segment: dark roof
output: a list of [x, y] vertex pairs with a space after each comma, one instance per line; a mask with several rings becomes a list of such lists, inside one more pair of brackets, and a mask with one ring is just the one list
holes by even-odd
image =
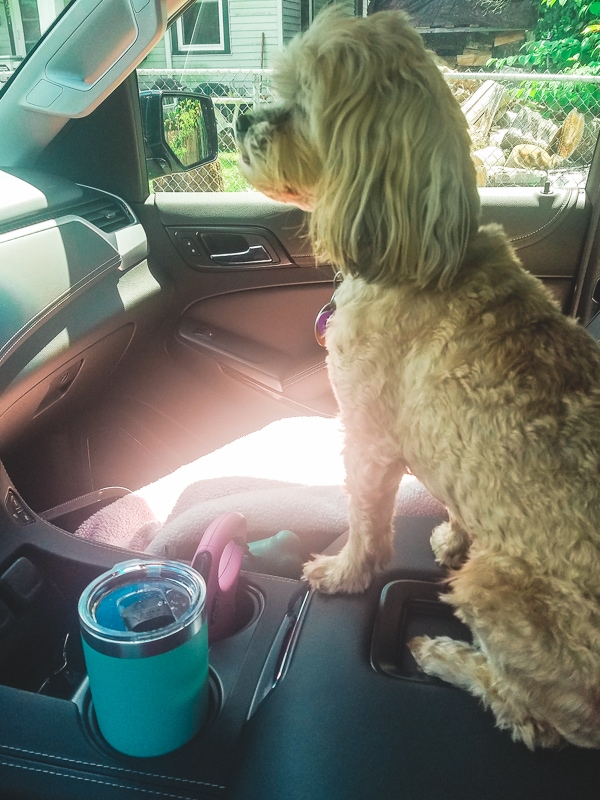
[[419, 28], [466, 28], [475, 26], [495, 30], [518, 30], [534, 28], [538, 17], [539, 0], [371, 0], [368, 8], [369, 14], [388, 9], [403, 9], [410, 15], [412, 24]]

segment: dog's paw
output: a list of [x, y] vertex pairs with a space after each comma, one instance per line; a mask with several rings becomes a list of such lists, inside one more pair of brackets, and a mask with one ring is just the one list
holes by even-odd
[[427, 636], [418, 636], [408, 641], [408, 646], [419, 668], [425, 673], [456, 685], [460, 685], [460, 681], [457, 677], [461, 667], [461, 656], [464, 649], [471, 650], [470, 646], [465, 643], [453, 640], [448, 637], [441, 637], [431, 638]]
[[318, 555], [314, 560], [304, 564], [303, 575], [313, 588], [327, 594], [344, 593], [350, 594], [364, 592], [371, 583], [373, 573], [367, 566], [353, 563], [345, 555], [343, 551], [337, 555], [331, 556]]
[[458, 569], [467, 559], [470, 543], [466, 534], [453, 526], [448, 521], [439, 525], [434, 529], [430, 538], [430, 544], [437, 562], [442, 566], [452, 569]]
[[422, 671], [426, 671], [424, 665], [426, 661], [426, 654], [432, 639], [426, 636], [419, 636], [412, 639], [408, 642], [408, 647], [417, 664]]

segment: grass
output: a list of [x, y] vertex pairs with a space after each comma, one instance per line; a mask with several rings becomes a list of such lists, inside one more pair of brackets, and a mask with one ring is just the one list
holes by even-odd
[[238, 161], [239, 156], [237, 152], [221, 152], [218, 157], [221, 165], [226, 192], [254, 191], [245, 179], [239, 170]]
[[[184, 172], [158, 179], [158, 188], [154, 185], [155, 181], [150, 179], [150, 191], [214, 191], [218, 190], [214, 184], [214, 180], [210, 180], [204, 175], [195, 178], [196, 183], [194, 183], [193, 169], [188, 173]], [[238, 163], [239, 155], [234, 151], [223, 151], [217, 155], [226, 192], [240, 192], [255, 191], [253, 187], [246, 181], [239, 169]], [[188, 175], [193, 176], [188, 179]]]

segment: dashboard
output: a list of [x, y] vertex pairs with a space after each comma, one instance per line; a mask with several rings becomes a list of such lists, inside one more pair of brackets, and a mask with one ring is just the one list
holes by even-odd
[[150, 305], [155, 307], [162, 288], [147, 266], [148, 244], [146, 233], [129, 206], [117, 196], [54, 176], [25, 170], [0, 171], [0, 197], [6, 198], [0, 206], [0, 445], [10, 444], [29, 427], [89, 396], [91, 389], [107, 377], [126, 352]]

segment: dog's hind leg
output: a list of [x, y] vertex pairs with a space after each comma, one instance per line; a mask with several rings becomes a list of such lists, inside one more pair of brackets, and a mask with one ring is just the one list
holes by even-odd
[[431, 546], [437, 561], [440, 565], [456, 569], [466, 560], [471, 543], [471, 537], [457, 520], [451, 517], [449, 522], [442, 523], [433, 530], [430, 540]]
[[428, 674], [469, 691], [479, 697], [484, 698], [490, 695], [492, 681], [489, 664], [485, 656], [482, 652], [466, 642], [454, 640], [448, 637], [440, 637], [432, 638], [425, 636], [419, 636], [412, 639], [409, 643], [409, 647], [414, 658], [421, 669]]
[[347, 437], [344, 455], [346, 466], [346, 487], [349, 494], [349, 539], [338, 555], [332, 556], [320, 555], [304, 566], [304, 575], [315, 589], [328, 593], [344, 592], [351, 593], [364, 591], [369, 585], [375, 572], [392, 557], [392, 521], [395, 498], [401, 477], [406, 470], [403, 463], [378, 460], [380, 450], [371, 446], [372, 458], [366, 448], [360, 447], [360, 442], [353, 442]]
[[525, 696], [518, 697], [500, 676], [495, 673], [484, 652], [469, 644], [446, 637], [431, 638], [423, 636], [414, 638], [409, 643], [409, 647], [418, 665], [424, 672], [465, 690], [481, 700], [486, 707], [491, 709], [494, 714], [499, 728], [510, 730], [514, 741], [521, 741], [531, 750], [536, 746], [555, 747], [561, 743], [561, 737], [557, 730], [545, 720], [541, 719], [529, 708]]

